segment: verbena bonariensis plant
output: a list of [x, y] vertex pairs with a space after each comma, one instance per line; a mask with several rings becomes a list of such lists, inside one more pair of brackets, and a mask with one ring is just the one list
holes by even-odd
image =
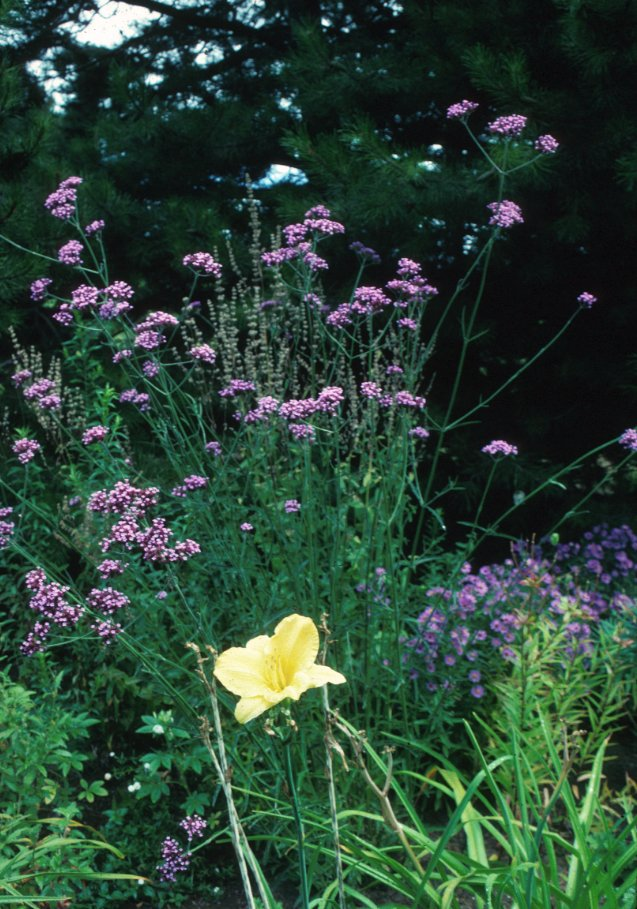
[[[134, 309], [134, 288], [110, 274], [102, 238], [108, 228], [100, 217], [86, 224], [77, 201], [81, 177], [67, 177], [45, 202], [48, 211], [80, 239], [65, 237], [56, 257], [36, 254], [55, 265], [55, 277], [37, 279], [30, 290], [68, 334], [60, 358], [45, 368], [38, 353], [17, 346], [12, 377], [24, 423], [10, 441], [13, 457], [0, 483], [9, 496], [0, 518], [0, 540], [15, 566], [25, 567], [26, 599], [37, 620], [20, 645], [25, 657], [66, 641], [101, 641], [129, 654], [163, 686], [163, 697], [193, 720], [206, 709], [183, 644], [198, 641], [217, 650], [302, 609], [315, 619], [329, 616], [332, 661], [347, 678], [348, 712], [368, 728], [410, 732], [414, 700], [404, 656], [410, 616], [424, 615], [431, 635], [436, 606], [423, 607], [422, 573], [435, 563], [441, 532], [440, 501], [458, 485], [439, 476], [446, 441], [534, 364], [596, 298], [580, 292], [574, 312], [557, 334], [500, 386], [459, 414], [458, 396], [493, 253], [508, 231], [524, 220], [519, 206], [504, 195], [512, 173], [557, 150], [553, 137], [524, 140], [525, 118], [515, 114], [488, 123], [489, 143], [474, 139], [497, 179], [498, 189], [481, 236], [485, 239], [456, 290], [443, 305], [419, 263], [402, 257], [382, 285], [362, 283], [377, 254], [357, 242], [350, 244], [359, 266], [347, 301], [331, 301], [323, 286], [330, 246], [346, 231], [321, 204], [309, 209], [299, 223], [288, 225], [271, 251], [262, 252], [253, 205], [253, 274], [249, 280], [239, 274], [229, 250], [233, 275], [226, 285], [218, 252], [195, 251], [182, 258], [192, 277], [189, 293], [176, 313], [162, 308], [139, 316]], [[437, 417], [426, 407], [427, 365], [443, 322], [460, 307], [462, 334], [453, 386]], [[453, 571], [455, 589], [444, 603], [468, 600], [461, 565], [485, 536], [498, 533], [520, 501], [485, 526], [481, 521], [491, 481], [502, 463], [516, 458], [516, 445], [496, 438], [481, 449], [493, 463], [463, 551]], [[234, 805], [220, 721], [201, 730], [228, 803], [231, 832], [244, 877], [265, 886]], [[526, 503], [617, 440], [627, 449], [618, 471], [637, 449], [637, 431], [629, 429], [546, 478], [526, 496]], [[276, 763], [250, 731], [248, 758], [245, 734], [233, 733], [232, 762], [245, 769], [263, 759], [263, 780], [269, 780]], [[449, 635], [476, 695], [485, 681], [472, 664], [470, 643], [458, 625]], [[186, 852], [173, 840], [164, 847], [163, 875], [168, 881], [187, 865]], [[311, 727], [301, 733], [311, 770], [318, 769], [311, 743], [321, 732]], [[449, 116], [466, 122], [473, 105], [466, 101], [449, 109]], [[493, 614], [505, 644], [508, 628], [504, 611]], [[214, 711], [219, 697], [201, 663]], [[462, 302], [472, 280], [476, 290], [471, 304]], [[38, 544], [43, 526], [48, 528], [47, 547]], [[288, 786], [295, 790], [287, 756]]]

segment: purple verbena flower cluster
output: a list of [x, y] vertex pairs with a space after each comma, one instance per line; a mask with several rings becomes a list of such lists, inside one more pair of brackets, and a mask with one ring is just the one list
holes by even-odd
[[218, 392], [220, 397], [234, 397], [241, 394], [255, 391], [255, 386], [253, 382], [241, 379], [231, 379], [229, 385]]
[[537, 138], [534, 144], [535, 149], [542, 154], [554, 154], [559, 147], [559, 143], [551, 134], [544, 134]]
[[502, 116], [487, 124], [487, 129], [490, 133], [501, 135], [507, 137], [514, 137], [519, 136], [526, 126], [527, 121], [527, 117], [517, 114]]
[[355, 241], [350, 244], [349, 248], [363, 260], [372, 264], [380, 264], [381, 259], [378, 253], [371, 248], [366, 246], [361, 241]]
[[203, 488], [208, 484], [208, 477], [197, 475], [191, 475], [184, 478], [182, 484], [173, 488], [171, 494], [178, 497], [186, 497], [188, 492]]
[[[388, 281], [383, 289], [373, 286], [360, 286], [355, 290], [351, 301], [341, 304], [327, 315], [326, 321], [328, 325], [337, 328], [343, 328], [353, 323], [353, 316], [370, 316], [390, 308], [403, 309], [414, 308], [439, 292], [421, 273], [422, 269], [420, 264], [406, 258], [401, 258], [398, 263], [397, 277]], [[417, 329], [417, 322], [412, 318], [406, 316], [398, 320], [399, 326], [413, 330]], [[387, 292], [393, 293], [394, 298], [390, 297]]]
[[480, 449], [484, 453], [496, 457], [500, 456], [505, 457], [514, 456], [518, 454], [518, 448], [515, 446], [503, 440], [493, 440]]
[[479, 107], [479, 103], [467, 100], [463, 100], [449, 106], [446, 113], [446, 117], [449, 119], [460, 119], [467, 116]]
[[145, 392], [140, 392], [133, 388], [121, 392], [119, 396], [119, 401], [123, 403], [130, 403], [136, 405], [141, 412], [147, 412], [150, 408], [150, 396]]
[[129, 598], [124, 594], [110, 587], [100, 588], [102, 589], [93, 588], [86, 597], [88, 604], [91, 608], [100, 612], [107, 616], [111, 616], [117, 612], [131, 604]]
[[154, 350], [158, 348], [167, 341], [163, 334], [163, 330], [167, 328], [173, 328], [179, 324], [179, 320], [171, 314], [161, 311], [156, 311], [148, 314], [144, 320], [136, 325], [135, 330], [136, 334], [135, 345], [145, 350]]
[[85, 236], [90, 236], [103, 230], [105, 226], [105, 222], [101, 219], [98, 219], [91, 222], [85, 226], [84, 230]]
[[[169, 562], [186, 561], [201, 551], [198, 543], [191, 539], [171, 543], [173, 532], [163, 518], [149, 518], [148, 511], [158, 503], [159, 491], [156, 487], [137, 488], [127, 479], [117, 482], [111, 490], [98, 490], [89, 497], [88, 510], [97, 513], [118, 515], [119, 519], [110, 527], [110, 531], [100, 542], [100, 550], [105, 553], [115, 546], [122, 546], [128, 553], [138, 549], [144, 561], [164, 563]], [[195, 485], [205, 478], [192, 477], [187, 480]]]
[[70, 176], [61, 182], [56, 190], [48, 196], [43, 206], [55, 217], [62, 220], [68, 220], [73, 217], [75, 211], [77, 192], [77, 188], [83, 181], [81, 177], [75, 176]]
[[300, 512], [301, 508], [301, 505], [299, 501], [295, 499], [287, 499], [284, 504], [284, 512], [291, 514]]
[[32, 592], [29, 604], [30, 608], [41, 616], [23, 642], [20, 648], [23, 655], [31, 655], [36, 652], [43, 650], [45, 641], [53, 625], [63, 628], [73, 627], [78, 623], [84, 613], [84, 607], [70, 604], [66, 597], [70, 587], [63, 586], [56, 582], [48, 582], [44, 571], [39, 568], [31, 571], [27, 574], [25, 581], [28, 590]]
[[93, 444], [97, 442], [103, 441], [109, 432], [108, 426], [96, 425], [85, 430], [82, 436], [82, 443], [86, 446]]
[[35, 440], [25, 439], [18, 439], [12, 446], [12, 451], [17, 455], [19, 463], [24, 464], [29, 463], [41, 449], [40, 443]]
[[625, 430], [618, 440], [620, 445], [632, 451], [637, 451], [637, 430], [630, 428]]
[[191, 347], [188, 353], [193, 359], [209, 364], [214, 364], [216, 360], [216, 352], [207, 344]]
[[584, 307], [590, 309], [597, 301], [597, 297], [591, 293], [584, 291], [577, 297], [577, 301]]
[[279, 266], [286, 262], [298, 259], [304, 263], [312, 272], [328, 269], [328, 263], [315, 253], [313, 243], [308, 240], [308, 236], [313, 236], [316, 243], [321, 237], [345, 233], [345, 228], [341, 223], [333, 220], [330, 211], [320, 204], [312, 208], [305, 213], [303, 222], [289, 225], [284, 228], [283, 233], [285, 238], [286, 246], [274, 251], [263, 253], [261, 258], [265, 265], [271, 267]]
[[117, 318], [130, 311], [132, 307], [130, 302], [135, 292], [126, 282], [116, 281], [100, 289], [92, 285], [81, 284], [72, 291], [70, 303], [61, 303], [53, 318], [62, 324], [69, 325], [72, 321], [72, 313], [93, 310], [101, 319], [110, 320]]
[[190, 864], [191, 854], [180, 847], [176, 840], [170, 837], [166, 837], [162, 843], [161, 854], [163, 860], [161, 864], [157, 866], [161, 880], [168, 883], [174, 883], [178, 874], [186, 871]]
[[222, 267], [209, 252], [201, 252], [190, 253], [184, 256], [182, 263], [185, 266], [200, 274], [217, 278], [221, 278]]
[[61, 399], [59, 394], [53, 391], [56, 387], [53, 381], [42, 377], [23, 389], [23, 395], [32, 405], [44, 410], [58, 410], [61, 406]]
[[180, 821], [179, 826], [186, 832], [189, 842], [196, 838], [202, 838], [208, 825], [206, 821], [197, 814], [193, 814]]
[[30, 285], [30, 296], [33, 301], [38, 302], [44, 300], [48, 294], [47, 288], [52, 284], [52, 279], [48, 278], [38, 278]]
[[124, 563], [120, 560], [106, 559], [97, 565], [97, 570], [103, 579], [107, 579], [111, 577], [123, 574], [125, 567]]
[[13, 514], [13, 507], [0, 507], [0, 549], [6, 548], [9, 544], [15, 530], [15, 522], [5, 520]]
[[58, 259], [61, 263], [69, 265], [75, 265], [82, 264], [82, 260], [83, 244], [76, 240], [70, 240], [58, 250]]
[[520, 207], [515, 203], [509, 200], [501, 200], [503, 201], [489, 203], [486, 207], [493, 213], [488, 222], [489, 225], [507, 229], [516, 224], [524, 223], [524, 219]]

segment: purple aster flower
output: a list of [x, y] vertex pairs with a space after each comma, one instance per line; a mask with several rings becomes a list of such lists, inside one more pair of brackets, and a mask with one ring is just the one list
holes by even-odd
[[77, 265], [82, 263], [81, 254], [83, 250], [83, 246], [78, 240], [70, 240], [58, 250], [58, 259], [61, 263], [69, 265]]
[[559, 147], [558, 141], [550, 134], [546, 134], [538, 137], [534, 144], [534, 148], [539, 152], [543, 154], [552, 154], [556, 152]]
[[471, 696], [477, 699], [483, 698], [485, 694], [485, 688], [481, 685], [474, 685], [470, 690]]
[[619, 444], [632, 451], [637, 451], [637, 429], [629, 428], [619, 437]]
[[515, 446], [503, 440], [493, 440], [481, 449], [482, 452], [495, 457], [500, 456], [513, 456], [518, 454], [518, 448]]
[[460, 119], [468, 115], [480, 106], [477, 102], [470, 101], [465, 99], [459, 102], [454, 103], [447, 109], [446, 116], [449, 119]]
[[525, 127], [528, 119], [522, 115], [512, 114], [513, 115], [503, 116], [498, 118], [487, 125], [487, 130], [492, 133], [501, 135], [507, 137], [519, 136]]
[[217, 278], [221, 278], [222, 267], [209, 252], [196, 252], [185, 255], [182, 261], [183, 265], [200, 274]]
[[42, 301], [48, 296], [47, 287], [52, 284], [52, 279], [48, 278], [39, 278], [32, 283], [30, 287], [30, 296], [33, 301]]
[[515, 203], [509, 200], [503, 200], [500, 202], [494, 202], [490, 203], [486, 206], [492, 213], [488, 223], [493, 226], [497, 226], [503, 228], [509, 228], [518, 223], [524, 223], [524, 219], [520, 207]]
[[583, 292], [577, 297], [577, 301], [584, 307], [590, 309], [598, 300], [596, 296], [588, 292]]
[[34, 458], [37, 452], [41, 450], [41, 445], [37, 441], [28, 439], [20, 439], [15, 442], [12, 447], [12, 451], [17, 455], [18, 459], [21, 464], [26, 464]]

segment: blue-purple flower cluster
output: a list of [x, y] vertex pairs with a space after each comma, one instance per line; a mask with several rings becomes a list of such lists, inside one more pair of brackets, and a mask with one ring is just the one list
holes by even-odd
[[564, 660], [590, 654], [594, 646], [594, 628], [602, 617], [634, 606], [634, 601], [623, 591], [629, 582], [637, 582], [637, 534], [627, 525], [612, 528], [601, 524], [585, 534], [580, 541], [560, 544], [554, 550], [550, 559], [544, 553], [548, 544], [534, 547], [530, 553], [523, 543], [515, 547], [515, 557], [498, 564], [483, 566], [474, 572], [469, 562], [463, 565], [460, 578], [453, 586], [433, 586], [426, 591], [427, 604], [418, 617], [415, 635], [404, 641], [405, 651], [404, 661], [414, 679], [423, 677], [428, 691], [464, 687], [473, 697], [480, 698], [486, 693], [475, 671], [484, 676], [499, 670], [503, 661], [515, 661], [520, 639], [520, 629], [528, 619], [537, 616], [547, 617], [564, 636]]

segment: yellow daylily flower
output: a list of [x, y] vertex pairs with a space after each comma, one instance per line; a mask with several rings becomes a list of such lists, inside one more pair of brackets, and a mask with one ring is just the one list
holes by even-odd
[[285, 618], [277, 625], [273, 636], [262, 635], [248, 641], [246, 647], [233, 647], [223, 652], [216, 661], [214, 675], [224, 687], [241, 698], [235, 709], [235, 717], [242, 725], [287, 698], [298, 700], [304, 691], [322, 686], [328, 683], [341, 684], [346, 682], [345, 677], [337, 671], [315, 662], [319, 648], [319, 635], [317, 627], [309, 617], [293, 614]]

